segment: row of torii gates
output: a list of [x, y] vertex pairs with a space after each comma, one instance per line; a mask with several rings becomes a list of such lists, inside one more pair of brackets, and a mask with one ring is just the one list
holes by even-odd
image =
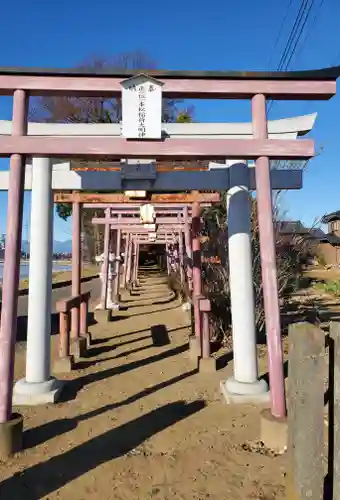
[[[115, 73], [102, 71], [91, 73], [80, 71], [0, 68], [0, 94], [13, 95], [12, 122], [0, 122], [0, 156], [10, 157], [10, 171], [0, 173], [0, 189], [8, 190], [8, 204], [0, 340], [0, 451], [9, 453], [20, 449], [23, 420], [20, 415], [12, 413], [15, 344], [23, 203], [24, 189], [32, 189], [30, 282], [26, 377], [15, 384], [14, 399], [43, 397], [58, 391], [57, 382], [50, 374], [50, 327], [53, 191], [108, 191], [145, 190], [149, 192], [198, 191], [227, 191], [228, 232], [234, 363], [234, 377], [223, 384], [223, 390], [236, 396], [262, 397], [269, 394], [266, 384], [258, 379], [253, 292], [249, 192], [256, 189], [270, 382], [271, 413], [268, 418], [280, 423], [286, 414], [280, 316], [277, 287], [276, 258], [272, 212], [272, 189], [298, 189], [302, 187], [302, 171], [270, 169], [270, 160], [291, 159], [308, 159], [314, 156], [314, 141], [296, 138], [312, 129], [316, 115], [267, 122], [266, 99], [329, 99], [335, 94], [340, 68], [285, 73], [241, 72], [153, 72], [149, 75], [123, 71]], [[111, 124], [27, 124], [29, 95], [66, 95], [112, 97], [123, 97], [123, 126]], [[248, 124], [161, 124], [161, 101], [162, 97], [179, 98], [250, 99], [252, 107], [252, 122]], [[75, 301], [80, 295], [80, 213], [82, 204], [105, 203], [106, 215], [102, 221], [108, 229], [113, 226], [117, 235], [121, 231], [140, 236], [127, 238], [127, 264], [131, 266], [132, 247], [145, 239], [143, 231], [126, 222], [124, 214], [112, 215], [112, 204], [126, 202], [125, 196], [116, 194], [88, 195], [80, 192], [55, 196], [55, 202], [73, 202], [73, 241], [72, 294]], [[201, 314], [208, 311], [209, 305], [201, 294], [199, 223], [200, 219], [200, 202], [210, 202], [208, 193], [193, 193], [190, 200], [192, 207], [179, 224], [170, 222], [177, 234], [186, 234], [192, 217], [192, 246], [184, 239], [184, 251], [192, 258], [192, 280], [196, 338], [201, 335]], [[118, 160], [114, 168], [102, 172], [98, 163], [95, 170], [75, 171], [72, 167], [73, 158], [93, 159]], [[210, 160], [208, 167], [192, 171], [159, 168], [163, 160], [185, 161]], [[108, 259], [105, 258], [104, 283], [100, 306], [107, 306]], [[79, 338], [79, 309], [73, 314], [74, 339]], [[206, 341], [199, 355], [209, 359], [209, 345]], [[153, 194], [151, 204], [162, 203], [162, 195]], [[109, 236], [105, 236], [105, 254], [109, 255]], [[167, 221], [160, 219], [160, 228], [167, 230]], [[63, 164], [53, 158], [71, 159]], [[247, 163], [254, 159], [253, 167]]]

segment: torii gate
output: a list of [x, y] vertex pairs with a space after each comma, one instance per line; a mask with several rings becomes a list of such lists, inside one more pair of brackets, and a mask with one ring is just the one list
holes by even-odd
[[[92, 224], [101, 224], [105, 226], [104, 245], [104, 256], [101, 300], [98, 309], [104, 310], [107, 309], [107, 303], [110, 303], [110, 297], [108, 300], [108, 285], [109, 253], [110, 229], [115, 229], [117, 232], [117, 237], [115, 245], [115, 249], [117, 264], [115, 271], [114, 296], [113, 305], [116, 306], [118, 291], [119, 287], [118, 283], [119, 277], [119, 260], [121, 232], [137, 233], [139, 235], [144, 234], [148, 235], [154, 231], [149, 228], [144, 226], [136, 216], [122, 216], [120, 212], [117, 218], [113, 216], [111, 208], [106, 208], [106, 218], [100, 218], [96, 217], [92, 218]], [[184, 231], [185, 223], [190, 221], [183, 218], [181, 219], [177, 217], [161, 217], [157, 218], [157, 234], [166, 234], [174, 230], [179, 231]], [[130, 247], [132, 242], [128, 241], [126, 252], [126, 269], [130, 276], [131, 258], [131, 249]], [[104, 311], [104, 318], [109, 319], [107, 314]], [[124, 273], [124, 283], [126, 280], [126, 273]]]
[[[118, 227], [115, 245], [115, 251], [117, 255], [115, 269], [115, 278], [112, 301], [109, 299], [105, 299], [105, 290], [107, 286], [107, 266], [106, 262], [109, 254], [109, 231], [105, 225], [104, 243], [103, 266], [103, 290], [101, 296], [101, 308], [107, 302], [116, 307], [118, 302], [120, 263], [121, 236], [122, 230]], [[125, 217], [126, 221], [130, 223], [137, 221], [140, 222], [140, 204], [131, 203], [121, 204], [95, 203], [83, 203], [84, 209], [110, 209], [111, 215], [119, 218], [120, 222], [124, 221], [124, 216], [128, 215], [131, 217]], [[173, 215], [181, 215], [181, 219], [184, 224], [184, 228], [185, 246], [187, 254], [191, 256], [190, 249], [190, 231], [188, 225], [191, 219], [189, 213], [192, 205], [187, 204], [156, 204], [152, 205], [155, 211], [155, 215], [160, 214], [164, 216]], [[157, 241], [153, 241], [154, 244], [163, 244], [170, 243], [166, 240], [160, 240], [158, 236]], [[217, 200], [216, 194], [209, 194], [210, 199]], [[211, 206], [211, 203], [204, 203], [200, 206], [205, 207]], [[141, 240], [141, 242], [150, 242], [150, 240]], [[125, 283], [126, 273], [124, 273], [124, 281]], [[179, 238], [179, 243], [181, 246], [181, 238]], [[104, 319], [109, 317], [104, 314]], [[204, 194], [203, 199], [208, 197]], [[161, 221], [164, 223], [164, 217]], [[94, 219], [92, 222], [97, 223]], [[169, 222], [173, 222], [172, 218]], [[136, 218], [132, 219], [133, 215]], [[138, 236], [141, 237], [140, 233]]]
[[[72, 157], [101, 158], [174, 159], [255, 159], [255, 168], [263, 282], [271, 389], [272, 413], [273, 418], [285, 417], [285, 404], [279, 305], [277, 298], [277, 289], [274, 240], [271, 199], [270, 159], [291, 158], [311, 158], [314, 154], [314, 143], [309, 140], [280, 140], [268, 137], [266, 113], [266, 99], [330, 99], [335, 93], [339, 68], [302, 72], [272, 73], [172, 72], [152, 72], [152, 83], [147, 75], [125, 72], [86, 75], [52, 70], [12, 69], [2, 68], [0, 72], [0, 93], [13, 95], [13, 112], [11, 136], [0, 136], [0, 156], [10, 156], [10, 175], [8, 189], [8, 210], [0, 342], [0, 421], [2, 436], [6, 434], [6, 442], [19, 443], [10, 437], [22, 429], [22, 419], [18, 416], [13, 422], [11, 398], [13, 378], [16, 310], [20, 244], [21, 236], [25, 156], [45, 157], [40, 163], [51, 170], [48, 158], [61, 156]], [[71, 137], [67, 135], [45, 137], [27, 134], [27, 106], [29, 94], [56, 94], [68, 94], [105, 96], [122, 95], [123, 107], [123, 137], [96, 136], [90, 133], [91, 138], [83, 136]], [[160, 119], [162, 91], [166, 97], [199, 98], [240, 98], [252, 100], [252, 115], [253, 135], [246, 139], [235, 138], [226, 140], [189, 138], [163, 137]], [[203, 189], [197, 186], [205, 179], [204, 189], [230, 188], [228, 168], [220, 172], [197, 172], [197, 179], [189, 178], [186, 172], [177, 172], [183, 180], [174, 189]], [[153, 169], [143, 168], [142, 179], [145, 185], [151, 185], [150, 189], [157, 190], [157, 178], [164, 191], [164, 180], [170, 172], [163, 172], [166, 177], [154, 177]], [[112, 174], [112, 182], [106, 189], [112, 189], [114, 182], [121, 187], [126, 179], [117, 172]], [[138, 115], [138, 95], [144, 95], [146, 114]], [[124, 110], [128, 107], [135, 114], [124, 121]], [[143, 87], [144, 92], [138, 94], [133, 91], [138, 87]], [[210, 184], [215, 184], [218, 177], [220, 182], [218, 187], [212, 188]], [[240, 184], [249, 190], [249, 176], [248, 183]], [[135, 169], [121, 169], [126, 173]], [[239, 389], [247, 384], [237, 384]], [[130, 77], [122, 82], [122, 77]], [[127, 184], [131, 181], [128, 175]]]

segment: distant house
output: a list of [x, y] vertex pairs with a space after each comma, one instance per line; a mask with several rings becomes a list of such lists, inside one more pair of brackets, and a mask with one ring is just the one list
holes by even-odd
[[322, 217], [321, 222], [328, 225], [328, 233], [321, 237], [319, 243], [319, 253], [323, 258], [326, 264], [333, 265], [340, 265], [340, 211], [336, 211], [331, 213], [326, 214]]
[[303, 225], [301, 221], [279, 221], [277, 224], [277, 237], [281, 245], [293, 245], [293, 244], [303, 240], [311, 249], [315, 249], [319, 245], [320, 239], [324, 239], [325, 233], [321, 229], [317, 228], [308, 228]]

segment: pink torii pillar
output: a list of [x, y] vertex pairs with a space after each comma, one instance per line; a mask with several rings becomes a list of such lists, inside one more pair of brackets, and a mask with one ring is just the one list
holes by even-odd
[[[104, 236], [104, 260], [102, 270], [102, 285], [101, 292], [100, 309], [104, 310], [107, 309], [108, 287], [108, 278], [109, 264], [110, 242], [110, 225], [105, 223]], [[108, 210], [106, 210], [105, 217], [108, 218], [111, 216]]]
[[201, 354], [201, 315], [199, 305], [199, 299], [202, 294], [201, 267], [200, 231], [200, 222], [201, 210], [199, 202], [194, 202], [192, 206], [192, 255], [193, 267], [192, 271], [193, 279], [193, 296], [192, 296], [194, 311], [194, 316], [195, 336], [193, 342], [190, 346], [190, 350], [194, 357], [199, 357]]
[[184, 256], [183, 239], [183, 235], [182, 231], [179, 231], [178, 249], [179, 255], [180, 276], [180, 280], [183, 285], [184, 282]]
[[129, 232], [127, 232], [125, 236], [124, 245], [124, 259], [123, 278], [123, 287], [126, 287], [127, 281], [128, 262], [129, 252], [130, 240], [131, 236]]
[[169, 276], [171, 271], [170, 260], [170, 247], [169, 243], [166, 243], [166, 261], [167, 269], [167, 273]]
[[116, 236], [116, 247], [115, 268], [115, 275], [113, 285], [113, 302], [118, 303], [120, 299], [119, 291], [120, 287], [120, 283], [121, 263], [121, 237], [122, 233], [121, 229], [117, 229]]
[[139, 241], [138, 243], [136, 239], [135, 242], [135, 255], [134, 276], [133, 280], [135, 285], [139, 284], [138, 283], [138, 270], [139, 260], [140, 246]]
[[[113, 308], [113, 299], [114, 289], [115, 275], [114, 277], [115, 271], [115, 267], [117, 236], [117, 230], [110, 230], [110, 234], [109, 255], [109, 265], [108, 269], [109, 269], [108, 275], [107, 286], [107, 308]], [[113, 264], [111, 264], [110, 258], [110, 254], [115, 256]]]
[[126, 266], [127, 266], [126, 273], [126, 278], [125, 285], [129, 284], [131, 280], [132, 259], [133, 245], [133, 241], [131, 233], [130, 232], [128, 243], [127, 259]]
[[[81, 204], [77, 202], [73, 202], [72, 207], [72, 281], [71, 288], [72, 296], [80, 295], [81, 291], [81, 270], [82, 266], [81, 245]], [[70, 351], [71, 354], [77, 357], [81, 357], [85, 354], [88, 341], [84, 336], [80, 336], [80, 310], [74, 307], [71, 312]]]
[[[270, 175], [270, 162], [268, 157], [261, 157], [256, 160], [255, 174], [256, 178], [256, 192], [259, 228], [261, 264], [267, 341], [270, 384], [271, 408], [272, 415], [277, 418], [284, 418], [286, 414], [285, 390], [281, 333], [280, 310], [278, 296], [277, 278], [276, 255], [272, 209], [272, 193]], [[252, 115], [254, 139], [268, 139], [266, 111], [266, 99], [264, 95], [258, 94], [252, 98]]]
[[[184, 235], [185, 249], [186, 255], [189, 261], [192, 261], [192, 249], [191, 244], [190, 229], [188, 219], [188, 208], [186, 207], [185, 206], [183, 216], [184, 214]], [[186, 267], [187, 271], [188, 286], [190, 291], [192, 291], [193, 287], [192, 278], [192, 268], [188, 263]]]
[[[10, 159], [10, 167], [7, 212], [6, 239], [2, 296], [2, 303], [0, 337], [0, 425], [8, 424], [22, 429], [22, 417], [17, 414], [12, 414], [12, 392], [14, 376], [14, 369], [15, 347], [17, 328], [17, 315], [18, 291], [20, 268], [21, 244], [25, 171], [25, 157], [20, 154], [11, 154]], [[23, 90], [15, 90], [13, 96], [12, 136], [20, 137], [25, 135], [27, 131], [28, 94]], [[19, 451], [22, 446], [20, 441], [21, 437], [18, 431], [18, 440], [16, 449], [11, 452]]]

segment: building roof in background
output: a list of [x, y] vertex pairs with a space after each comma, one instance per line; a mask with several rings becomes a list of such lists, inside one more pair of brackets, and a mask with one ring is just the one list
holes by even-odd
[[320, 228], [308, 228], [303, 225], [301, 221], [297, 221], [279, 221], [279, 230], [280, 234], [285, 234], [294, 235], [292, 234], [301, 235], [308, 235], [312, 238], [320, 239], [326, 235]]
[[324, 234], [324, 235], [321, 239], [320, 237], [320, 242], [327, 242], [333, 245], [340, 245], [340, 237], [334, 234], [330, 233], [326, 234]]
[[324, 215], [321, 220], [322, 223], [324, 224], [328, 224], [328, 223], [333, 221], [340, 220], [340, 210], [338, 210]]

